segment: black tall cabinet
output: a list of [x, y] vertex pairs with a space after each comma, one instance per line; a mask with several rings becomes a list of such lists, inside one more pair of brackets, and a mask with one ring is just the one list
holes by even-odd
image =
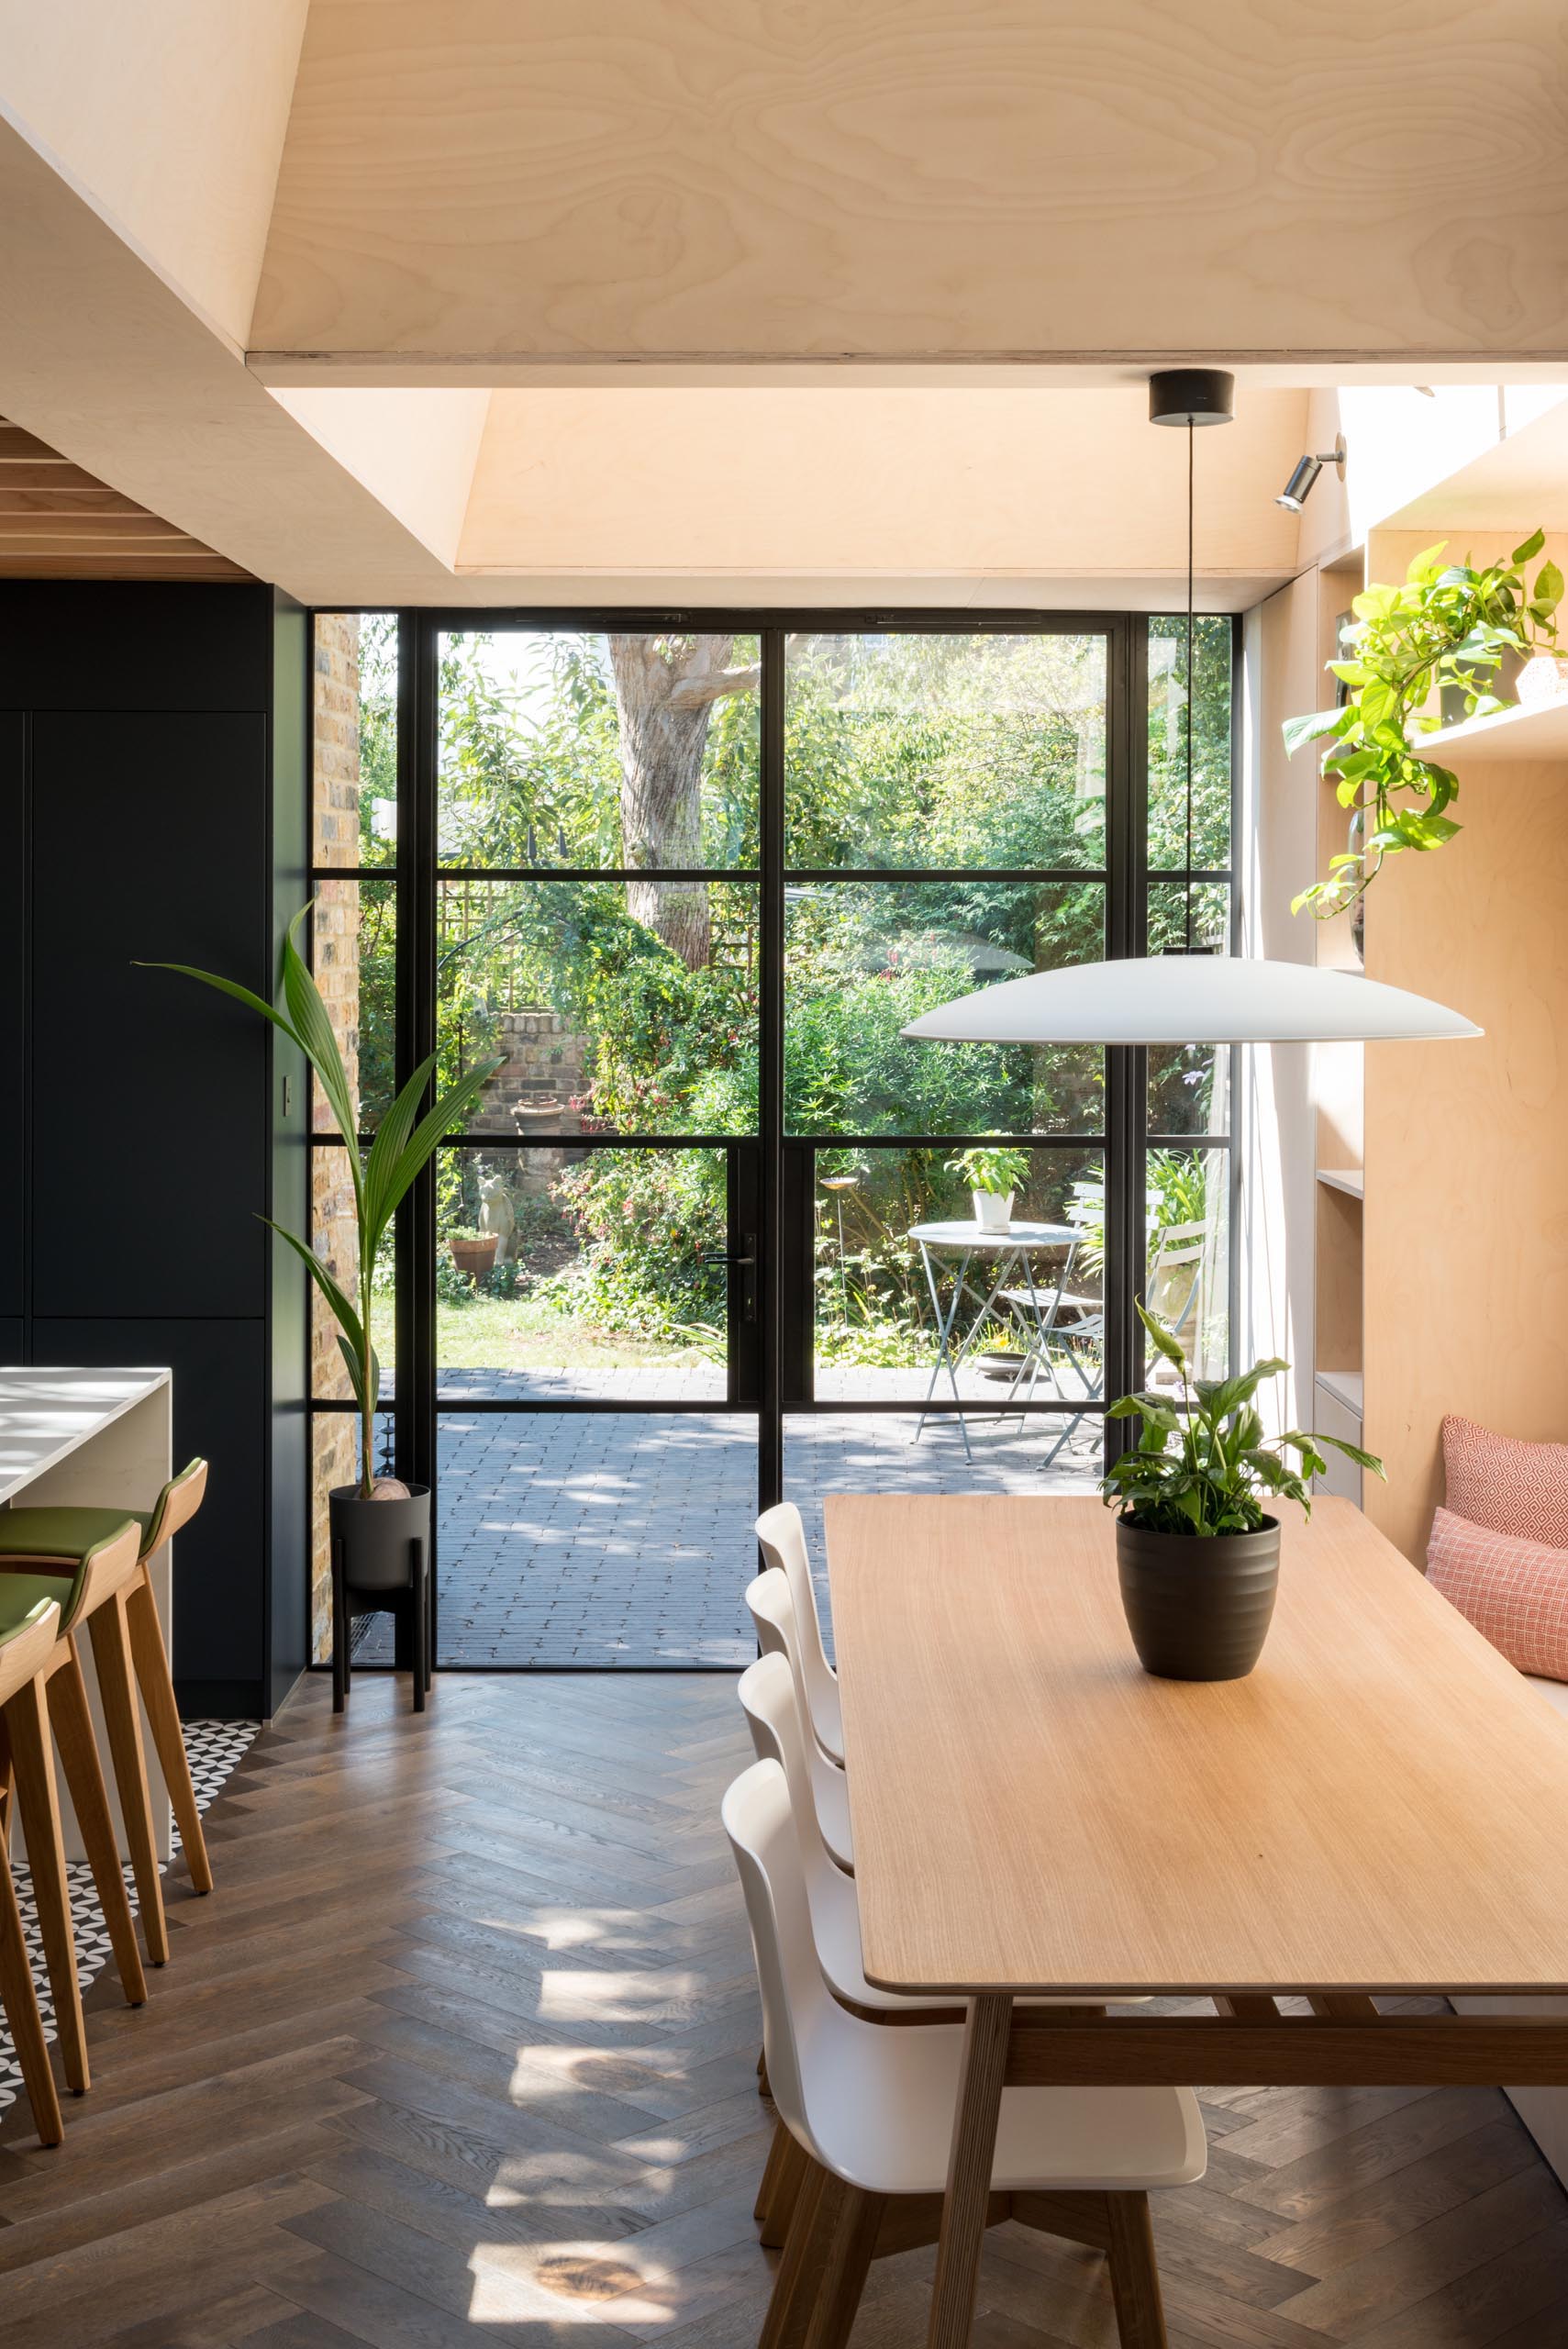
[[176, 1549], [174, 1673], [183, 1711], [230, 1716], [271, 1713], [308, 1659], [308, 1464], [306, 1275], [257, 1219], [263, 1214], [304, 1230], [307, 1211], [309, 1097], [303, 1066], [266, 1022], [211, 991], [136, 962], [177, 961], [221, 972], [272, 998], [282, 928], [308, 893], [308, 677], [305, 615], [265, 586], [0, 583], [0, 1359], [28, 1364], [167, 1364], [173, 1371], [175, 1464], [199, 1451], [214, 1467], [206, 1508]]

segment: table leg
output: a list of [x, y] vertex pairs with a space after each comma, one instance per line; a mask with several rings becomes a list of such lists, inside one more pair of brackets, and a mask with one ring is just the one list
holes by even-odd
[[928, 2349], [967, 2349], [990, 2189], [1001, 2098], [1007, 2060], [1013, 2001], [1006, 1994], [985, 1994], [973, 1999], [965, 2032], [960, 2083], [937, 2259]]
[[[940, 1305], [939, 1286], [927, 1242], [919, 1241], [923, 1264], [938, 1325], [938, 1363], [932, 1373], [923, 1408], [917, 1427], [915, 1440], [919, 1441], [929, 1414], [929, 1408], [944, 1367], [948, 1370], [955, 1402], [961, 1402], [955, 1368], [951, 1356], [951, 1335], [962, 1297], [970, 1253], [964, 1253], [954, 1284], [951, 1312], [945, 1318]], [[962, 1407], [957, 1413], [966, 1461], [973, 1459]]]

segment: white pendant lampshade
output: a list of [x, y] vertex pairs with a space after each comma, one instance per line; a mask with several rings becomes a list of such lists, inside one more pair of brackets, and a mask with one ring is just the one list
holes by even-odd
[[901, 1031], [907, 1038], [934, 1041], [1147, 1046], [1448, 1040], [1479, 1037], [1484, 1031], [1460, 1013], [1429, 999], [1347, 972], [1284, 962], [1179, 954], [1086, 963], [1033, 974], [978, 990], [918, 1018]]

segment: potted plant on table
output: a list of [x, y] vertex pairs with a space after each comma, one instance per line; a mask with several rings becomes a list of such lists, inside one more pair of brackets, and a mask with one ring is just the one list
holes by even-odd
[[407, 1582], [410, 1541], [423, 1540], [428, 1556], [429, 1486], [374, 1475], [373, 1434], [381, 1376], [372, 1330], [375, 1267], [399, 1205], [448, 1132], [459, 1127], [502, 1060], [495, 1058], [476, 1065], [420, 1114], [438, 1056], [431, 1054], [414, 1071], [384, 1118], [368, 1152], [360, 1145], [356, 1107], [325, 1003], [295, 944], [295, 934], [309, 910], [308, 905], [291, 922], [283, 945], [278, 1009], [237, 982], [186, 965], [159, 962], [139, 966], [185, 974], [249, 1006], [295, 1043], [316, 1073], [341, 1140], [352, 1183], [357, 1232], [357, 1301], [351, 1299], [307, 1241], [263, 1217], [301, 1259], [339, 1325], [338, 1341], [361, 1420], [361, 1471], [358, 1485], [334, 1488], [328, 1497], [333, 1540], [343, 1542], [346, 1579], [359, 1588], [398, 1588]]
[[946, 1172], [958, 1175], [970, 1186], [976, 1226], [983, 1231], [1006, 1231], [1010, 1226], [1015, 1195], [1029, 1175], [1029, 1155], [1022, 1149], [984, 1144], [969, 1147], [946, 1163]]
[[1320, 1445], [1329, 1445], [1380, 1477], [1383, 1464], [1368, 1452], [1336, 1438], [1294, 1430], [1267, 1443], [1253, 1398], [1262, 1380], [1290, 1366], [1272, 1358], [1225, 1380], [1194, 1380], [1181, 1344], [1159, 1318], [1140, 1306], [1140, 1318], [1154, 1347], [1177, 1371], [1181, 1394], [1142, 1392], [1124, 1397], [1110, 1407], [1110, 1418], [1142, 1419], [1140, 1441], [1114, 1463], [1101, 1487], [1108, 1506], [1118, 1507], [1117, 1550], [1121, 1597], [1133, 1642], [1144, 1669], [1155, 1676], [1214, 1682], [1243, 1677], [1258, 1661], [1272, 1617], [1277, 1586], [1280, 1523], [1265, 1511], [1264, 1499], [1291, 1499], [1310, 1515], [1309, 1477], [1327, 1469]]

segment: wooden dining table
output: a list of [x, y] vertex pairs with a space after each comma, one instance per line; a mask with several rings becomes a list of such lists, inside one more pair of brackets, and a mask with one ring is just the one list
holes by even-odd
[[[1037, 2085], [1568, 2085], [1568, 2017], [1380, 2011], [1376, 1998], [1568, 1992], [1568, 1725], [1349, 1502], [1327, 1497], [1283, 1526], [1279, 1601], [1261, 1662], [1246, 1679], [1201, 1685], [1152, 1678], [1138, 1664], [1120, 1609], [1112, 1513], [1089, 1497], [839, 1496], [826, 1501], [827, 1542], [865, 1976], [912, 1998], [971, 2000], [936, 2271], [930, 2349], [962, 2349], [973, 2315], [1000, 2101], [1005, 2087]], [[1195, 2002], [1180, 2013], [1101, 2004], [1109, 1994]], [[1068, 2002], [1017, 2009], [1020, 1996]]]

